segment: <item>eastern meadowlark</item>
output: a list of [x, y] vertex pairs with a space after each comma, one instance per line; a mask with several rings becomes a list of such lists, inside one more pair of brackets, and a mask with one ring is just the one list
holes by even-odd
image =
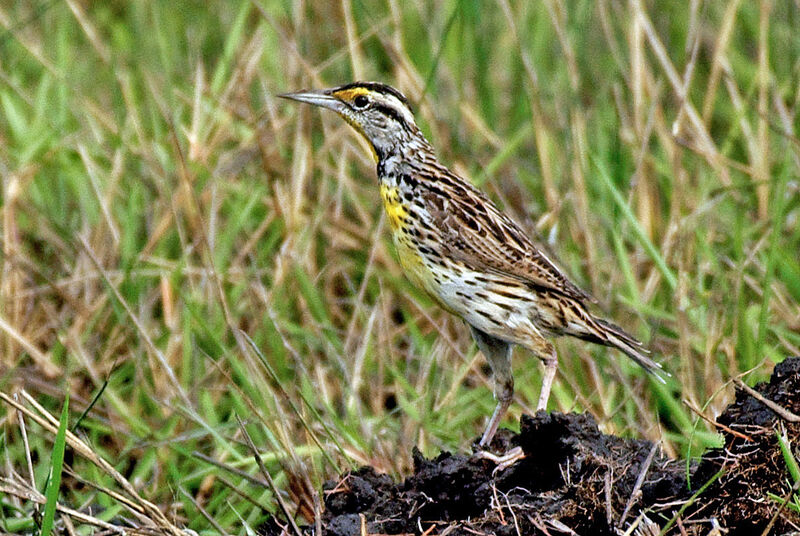
[[494, 374], [496, 406], [480, 442], [482, 448], [489, 444], [512, 399], [514, 385], [511, 367], [511, 348], [514, 343], [528, 348], [544, 362], [544, 376], [537, 408], [545, 410], [557, 367], [557, 354], [549, 338], [566, 335], [619, 349], [650, 372], [661, 367], [648, 357], [640, 342], [619, 327], [593, 315], [586, 306], [593, 299], [568, 279], [564, 274], [528, 237], [515, 222], [506, 215], [482, 192], [438, 162], [432, 147], [417, 126], [408, 101], [399, 91], [385, 84], [373, 82], [356, 82], [331, 89], [302, 91], [279, 96], [335, 111], [368, 141], [376, 161], [381, 195], [401, 264], [410, 280], [423, 289], [446, 310], [462, 318], [469, 326], [478, 347], [486, 357]]

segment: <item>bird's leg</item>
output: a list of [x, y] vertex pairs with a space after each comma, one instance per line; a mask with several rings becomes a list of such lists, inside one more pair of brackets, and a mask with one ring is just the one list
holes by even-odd
[[[537, 410], [545, 410], [547, 405], [552, 385], [557, 369], [557, 354], [553, 345], [547, 340], [542, 337], [537, 337], [531, 347], [544, 363], [544, 372], [542, 385]], [[503, 470], [513, 465], [525, 456], [524, 452], [521, 447], [515, 447], [501, 455], [496, 455], [491, 453], [485, 452], [480, 453], [480, 457], [492, 460], [496, 465], [493, 474]], [[494, 433], [494, 429], [488, 428], [486, 434], [490, 432]], [[490, 427], [494, 419], [494, 414], [493, 418], [490, 422]], [[483, 439], [480, 446], [484, 446]], [[501, 408], [498, 403], [498, 409], [495, 413]]]
[[495, 396], [497, 400], [497, 404], [493, 413], [479, 443], [481, 447], [487, 446], [491, 441], [496, 432], [498, 427], [512, 400], [513, 394], [513, 378], [509, 377], [502, 381], [496, 377]]
[[[488, 348], [479, 342], [479, 346], [489, 362], [494, 374], [495, 386], [495, 396], [497, 404], [479, 444], [480, 448], [486, 448], [490, 443], [496, 431], [512, 400], [514, 385], [511, 369], [511, 345], [504, 342], [505, 348], [498, 344]], [[513, 465], [525, 456], [521, 447], [517, 446], [500, 455], [497, 455], [487, 451], [481, 451], [477, 456], [493, 461], [496, 465], [493, 471], [493, 475]], [[477, 332], [473, 329], [473, 336]], [[476, 341], [481, 340], [476, 336]]]
[[472, 334], [480, 350], [486, 358], [492, 370], [495, 384], [494, 392], [497, 404], [479, 444], [482, 448], [490, 443], [496, 432], [498, 427], [512, 400], [514, 389], [514, 385], [511, 367], [511, 344], [503, 340], [492, 336], [470, 325]]
[[537, 411], [542, 410], [546, 410], [552, 386], [557, 370], [557, 354], [554, 347], [551, 343], [547, 342], [547, 346], [548, 354], [546, 358], [543, 358], [544, 372], [540, 395], [537, 406]]

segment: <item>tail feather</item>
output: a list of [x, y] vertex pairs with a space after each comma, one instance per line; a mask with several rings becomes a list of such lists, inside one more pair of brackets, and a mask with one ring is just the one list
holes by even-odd
[[626, 332], [620, 327], [604, 320], [595, 318], [593, 319], [600, 328], [604, 337], [596, 342], [616, 348], [627, 355], [647, 371], [655, 376], [662, 383], [666, 383], [664, 376], [669, 376], [669, 374], [663, 370], [661, 365], [648, 356], [649, 352], [641, 342]]

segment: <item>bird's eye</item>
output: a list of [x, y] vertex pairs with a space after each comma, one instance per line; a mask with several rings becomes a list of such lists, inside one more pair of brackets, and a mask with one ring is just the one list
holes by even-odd
[[369, 104], [369, 98], [364, 95], [359, 95], [354, 98], [353, 103], [354, 107], [358, 109], [362, 109], [366, 108]]

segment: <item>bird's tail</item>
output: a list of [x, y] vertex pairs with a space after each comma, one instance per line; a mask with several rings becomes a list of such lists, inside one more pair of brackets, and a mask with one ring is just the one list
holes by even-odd
[[593, 318], [594, 321], [600, 329], [602, 336], [595, 341], [608, 346], [616, 348], [627, 355], [646, 370], [657, 378], [662, 383], [666, 383], [665, 377], [670, 375], [662, 369], [661, 365], [648, 356], [649, 352], [646, 350], [641, 342], [626, 332], [621, 327], [601, 319]]

